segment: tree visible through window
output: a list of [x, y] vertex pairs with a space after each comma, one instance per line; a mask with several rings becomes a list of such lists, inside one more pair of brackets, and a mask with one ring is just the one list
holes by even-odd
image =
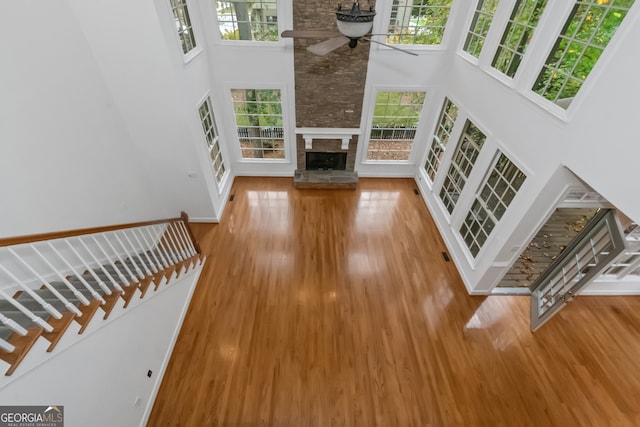
[[219, 137], [217, 127], [213, 116], [209, 97], [206, 99], [199, 108], [199, 114], [201, 122], [206, 139], [211, 162], [214, 170], [214, 175], [218, 184], [222, 181], [224, 174], [226, 170], [219, 143]]
[[514, 77], [527, 47], [532, 37], [539, 20], [547, 3], [547, 0], [518, 0], [514, 6], [513, 10], [492, 63], [493, 67], [510, 77]]
[[277, 19], [277, 0], [243, 1], [222, 1], [216, 0], [217, 17], [219, 26], [220, 33], [223, 39], [230, 40], [271, 41], [276, 41], [279, 39]]
[[378, 92], [374, 112], [367, 154], [367, 160], [408, 160], [412, 150], [413, 142], [418, 125], [425, 97], [425, 92]]
[[470, 54], [478, 58], [479, 57], [489, 30], [498, 2], [498, 0], [479, 0], [473, 18], [464, 46], [464, 50]]
[[460, 229], [461, 236], [473, 256], [477, 255], [496, 225], [501, 219], [520, 188], [526, 179], [526, 175], [509, 160], [504, 154], [500, 155], [494, 167], [476, 198]]
[[231, 89], [237, 129], [242, 157], [252, 159], [285, 159], [285, 154], [281, 98], [280, 89]]
[[447, 98], [445, 98], [440, 117], [438, 127], [435, 132], [425, 165], [425, 169], [432, 183], [440, 165], [441, 159], [443, 155], [458, 114], [458, 107], [451, 101]]
[[186, 0], [171, 0], [171, 4], [177, 32], [182, 46], [183, 53], [186, 54], [196, 47], [196, 43], [188, 10]]
[[458, 199], [475, 164], [475, 162], [486, 139], [485, 134], [478, 129], [471, 121], [467, 120], [463, 133], [459, 141], [451, 163], [439, 195], [445, 207], [449, 213], [452, 213], [457, 203]]
[[586, 0], [576, 2], [568, 19], [533, 87], [533, 91], [565, 108], [567, 108], [598, 60], [635, 0]]
[[452, 0], [416, 0], [412, 1], [404, 0], [394, 0], [392, 5], [391, 18], [388, 28], [387, 43], [394, 44], [410, 44], [437, 45], [441, 43], [449, 15]]

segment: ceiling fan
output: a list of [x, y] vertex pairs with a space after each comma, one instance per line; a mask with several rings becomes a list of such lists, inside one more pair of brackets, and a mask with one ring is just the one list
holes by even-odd
[[364, 36], [369, 33], [373, 25], [373, 20], [376, 13], [371, 5], [368, 10], [362, 11], [358, 1], [354, 1], [352, 7], [348, 9], [343, 8], [340, 2], [336, 11], [337, 27], [338, 31], [306, 30], [287, 30], [282, 32], [281, 37], [286, 38], [329, 38], [326, 40], [308, 47], [307, 50], [316, 55], [323, 56], [333, 51], [346, 44], [351, 48], [355, 48], [359, 40], [363, 40], [382, 45], [412, 55], [417, 56], [417, 54]]

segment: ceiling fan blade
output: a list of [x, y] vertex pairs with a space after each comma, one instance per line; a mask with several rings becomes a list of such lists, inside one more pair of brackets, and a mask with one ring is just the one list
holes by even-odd
[[323, 56], [344, 45], [348, 43], [349, 39], [343, 36], [338, 36], [316, 44], [308, 47], [307, 50], [312, 53], [316, 55]]
[[381, 42], [379, 42], [375, 40], [363, 37], [361, 39], [365, 40], [381, 45], [409, 54], [414, 56], [418, 56], [418, 54], [404, 49], [399, 48], [395, 46]]
[[336, 31], [324, 30], [286, 30], [281, 33], [281, 38], [326, 38], [335, 37], [340, 35], [340, 33]]

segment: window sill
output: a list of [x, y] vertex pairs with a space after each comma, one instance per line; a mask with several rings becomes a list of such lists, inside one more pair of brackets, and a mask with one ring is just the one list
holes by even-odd
[[183, 63], [186, 64], [190, 63], [191, 61], [202, 53], [204, 49], [201, 47], [196, 47], [183, 56]]

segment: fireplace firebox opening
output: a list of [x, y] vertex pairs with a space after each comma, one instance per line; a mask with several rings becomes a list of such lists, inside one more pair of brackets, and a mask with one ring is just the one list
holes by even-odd
[[306, 152], [306, 170], [345, 170], [346, 168], [347, 153], [333, 152]]

